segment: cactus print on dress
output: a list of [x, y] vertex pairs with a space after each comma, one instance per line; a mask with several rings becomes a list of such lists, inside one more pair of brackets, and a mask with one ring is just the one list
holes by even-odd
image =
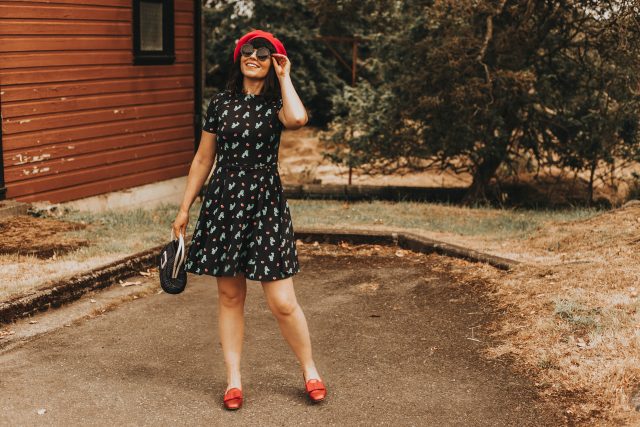
[[187, 271], [195, 274], [217, 276], [234, 276], [241, 272], [249, 279], [259, 281], [279, 280], [295, 275], [300, 269], [292, 222], [288, 202], [284, 195], [278, 171], [278, 155], [281, 132], [284, 126], [276, 115], [282, 106], [282, 98], [269, 102], [262, 95], [244, 94], [232, 94], [227, 90], [213, 96], [208, 106], [202, 130], [217, 134], [216, 165], [208, 186], [194, 231], [185, 266]]

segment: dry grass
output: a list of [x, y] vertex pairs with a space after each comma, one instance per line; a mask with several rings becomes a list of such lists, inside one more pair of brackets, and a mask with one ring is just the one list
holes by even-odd
[[554, 265], [526, 264], [495, 282], [493, 298], [509, 314], [496, 328], [495, 336], [503, 341], [501, 345], [491, 350], [490, 355], [495, 357], [507, 354], [515, 355], [523, 370], [537, 376], [542, 393], [553, 398], [568, 396], [580, 397], [571, 408], [576, 421], [585, 421], [598, 414], [606, 419], [640, 423], [640, 419], [630, 403], [640, 387], [640, 301], [637, 294], [640, 289], [640, 256], [638, 252], [640, 207], [639, 203], [591, 218], [570, 222], [561, 222], [549, 226], [527, 241], [528, 247], [541, 248], [555, 252], [562, 261]]
[[[4, 279], [0, 286], [0, 300], [6, 300], [17, 295], [22, 295], [53, 282], [103, 266], [169, 241], [171, 226], [177, 212], [177, 206], [164, 204], [153, 210], [136, 209], [132, 210], [114, 210], [98, 213], [79, 211], [73, 211], [57, 214], [52, 217], [35, 218], [27, 216], [20, 216], [0, 223], [1, 247], [7, 248], [6, 253], [0, 253], [0, 276]], [[199, 212], [198, 206], [190, 211], [190, 225], [192, 229]]]

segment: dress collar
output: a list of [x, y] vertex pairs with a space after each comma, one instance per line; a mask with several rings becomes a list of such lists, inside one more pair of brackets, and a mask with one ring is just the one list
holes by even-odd
[[264, 99], [264, 95], [260, 94], [256, 94], [248, 93], [247, 94], [243, 93], [238, 93], [238, 96], [243, 99], [246, 100], [251, 100], [253, 99], [260, 100]]

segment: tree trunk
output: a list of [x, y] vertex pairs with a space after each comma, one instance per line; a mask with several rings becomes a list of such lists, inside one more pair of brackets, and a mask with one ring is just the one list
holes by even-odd
[[499, 147], [498, 151], [488, 154], [482, 162], [477, 167], [473, 174], [473, 179], [472, 183], [466, 192], [462, 200], [463, 204], [468, 206], [480, 203], [485, 203], [491, 201], [488, 192], [490, 180], [494, 177], [496, 172], [502, 163], [507, 153], [507, 147], [506, 144]]
[[594, 181], [595, 176], [595, 172], [597, 165], [597, 160], [593, 160], [591, 164], [590, 170], [590, 174], [588, 186], [588, 206], [592, 206], [593, 204]]

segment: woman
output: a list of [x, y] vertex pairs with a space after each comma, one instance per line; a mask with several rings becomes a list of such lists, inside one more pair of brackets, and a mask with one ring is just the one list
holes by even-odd
[[305, 389], [312, 402], [324, 400], [326, 388], [314, 364], [306, 319], [294, 293], [292, 276], [300, 271], [288, 202], [284, 196], [277, 167], [281, 128], [298, 129], [308, 122], [307, 113], [290, 79], [291, 64], [281, 42], [270, 33], [255, 29], [241, 37], [235, 47], [233, 69], [226, 90], [213, 96], [208, 106], [200, 144], [191, 166], [181, 208], [173, 224], [175, 235], [186, 233], [189, 209], [210, 171], [215, 157], [217, 161], [194, 231], [185, 267], [188, 272], [216, 276], [218, 291], [219, 330], [227, 374], [227, 386], [223, 399], [226, 409], [239, 409], [243, 401], [240, 366], [244, 327], [244, 308], [247, 278], [261, 282], [268, 305], [276, 318], [284, 337], [293, 350], [302, 367]]

